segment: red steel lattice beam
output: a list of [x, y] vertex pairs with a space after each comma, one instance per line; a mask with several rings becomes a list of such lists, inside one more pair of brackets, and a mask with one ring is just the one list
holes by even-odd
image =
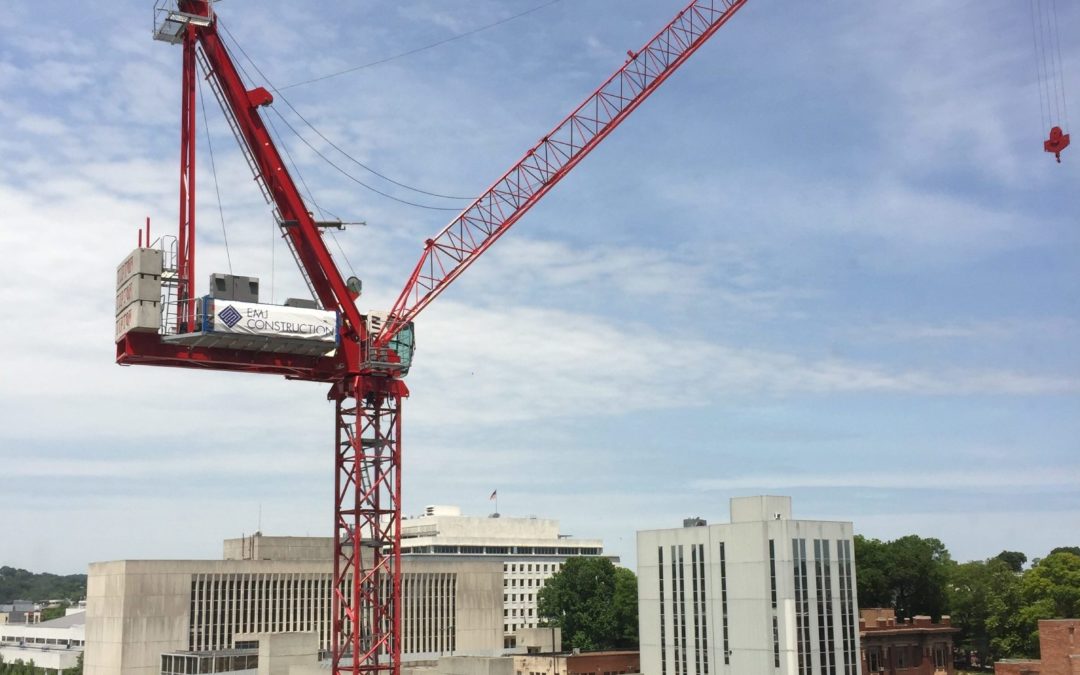
[[694, 0], [640, 50], [628, 53], [628, 61], [565, 119], [528, 151], [525, 156], [435, 237], [426, 241], [424, 252], [392, 309], [390, 318], [377, 340], [377, 345], [384, 345], [519, 219], [745, 4], [746, 0]]
[[350, 382], [333, 387], [332, 397], [336, 398], [335, 543], [332, 648], [334, 672], [358, 674], [386, 672], [395, 675], [399, 672], [401, 651], [401, 574], [400, 570], [401, 474], [401, 398], [408, 393], [401, 382], [374, 378], [353, 378]]

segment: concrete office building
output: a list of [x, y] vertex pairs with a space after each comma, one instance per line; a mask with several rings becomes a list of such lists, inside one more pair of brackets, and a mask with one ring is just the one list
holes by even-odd
[[[318, 550], [283, 538], [258, 537], [258, 552], [296, 558], [280, 560], [250, 559], [211, 561], [119, 561], [90, 564], [87, 593], [85, 675], [157, 675], [163, 672], [186, 672], [189, 663], [200, 669], [191, 672], [223, 672], [249, 669], [258, 651], [248, 636], [272, 633], [315, 633], [319, 650], [330, 649], [332, 572], [330, 559], [304, 560]], [[502, 568], [498, 561], [435, 557], [403, 561], [402, 570], [403, 655], [406, 660], [430, 660], [446, 654], [498, 655], [502, 650]]]
[[77, 665], [78, 656], [82, 653], [85, 637], [85, 612], [75, 611], [56, 619], [45, 621], [0, 624], [0, 656], [6, 664], [20, 661], [27, 663], [33, 662], [35, 667], [51, 671], [59, 672]]
[[682, 528], [642, 531], [637, 535], [641, 668], [651, 675], [858, 675], [860, 656], [852, 523], [792, 520], [791, 498], [762, 496], [731, 499], [731, 523], [708, 525], [700, 519], [688, 519]]
[[0, 625], [11, 623], [32, 624], [40, 621], [42, 606], [38, 604], [26, 601], [17, 600], [11, 603], [0, 604]]
[[[560, 534], [558, 520], [529, 517], [481, 517], [463, 516], [458, 506], [428, 506], [423, 515], [402, 519], [402, 552], [407, 560], [429, 555], [473, 557], [500, 561], [503, 569], [503, 622], [504, 646], [511, 649], [516, 643], [515, 632], [538, 626], [537, 597], [546, 582], [568, 558], [579, 556], [603, 556], [603, 541], [598, 539], [579, 539]], [[608, 556], [615, 563], [618, 557]]]

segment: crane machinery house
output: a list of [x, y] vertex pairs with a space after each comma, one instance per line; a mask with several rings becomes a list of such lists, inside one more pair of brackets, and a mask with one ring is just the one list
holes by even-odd
[[[339, 346], [340, 320], [338, 312], [319, 309], [314, 301], [289, 298], [284, 305], [259, 303], [259, 278], [214, 273], [210, 277], [210, 294], [184, 301], [175, 300], [169, 280], [175, 273], [175, 268], [168, 264], [165, 247], [159, 248], [137, 248], [117, 267], [116, 324], [116, 341], [131, 332], [161, 333], [166, 326], [162, 339], [175, 344], [196, 347], [202, 346], [320, 356], [331, 354]], [[169, 318], [185, 314], [183, 304], [191, 304], [195, 321], [176, 323]]]

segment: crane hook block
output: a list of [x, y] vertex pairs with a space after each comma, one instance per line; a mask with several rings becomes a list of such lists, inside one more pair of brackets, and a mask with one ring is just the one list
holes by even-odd
[[1058, 163], [1060, 163], [1060, 154], [1070, 143], [1070, 135], [1063, 132], [1062, 127], [1055, 126], [1050, 130], [1048, 140], [1044, 141], [1044, 150], [1055, 155]]

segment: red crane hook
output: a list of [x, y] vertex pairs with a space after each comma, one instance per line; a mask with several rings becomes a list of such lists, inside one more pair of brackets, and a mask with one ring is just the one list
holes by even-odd
[[1060, 155], [1061, 151], [1070, 145], [1070, 135], [1064, 133], [1060, 126], [1055, 126], [1050, 130], [1048, 139], [1044, 143], [1044, 151], [1054, 154], [1059, 164], [1061, 162]]

